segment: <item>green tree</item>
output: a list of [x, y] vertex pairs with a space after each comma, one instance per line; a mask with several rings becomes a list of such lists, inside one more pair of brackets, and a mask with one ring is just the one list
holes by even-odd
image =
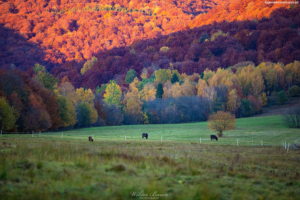
[[73, 126], [75, 125], [77, 121], [76, 114], [76, 109], [71, 101], [66, 97], [59, 95], [57, 99], [58, 99], [59, 105], [59, 109], [60, 117], [62, 121], [64, 127], [68, 127]]
[[171, 83], [173, 84], [180, 81], [179, 80], [177, 73], [174, 73], [171, 79]]
[[45, 71], [39, 71], [35, 78], [39, 83], [40, 83], [46, 88], [53, 91], [54, 87], [59, 81], [59, 79], [52, 76], [52, 75]]
[[77, 114], [78, 124], [80, 127], [84, 127], [89, 125], [91, 121], [91, 115], [90, 117], [91, 110], [90, 112], [89, 106], [87, 102], [82, 102], [82, 104], [81, 102], [77, 108]]
[[241, 102], [241, 114], [242, 116], [240, 117], [244, 117], [251, 116], [254, 112], [254, 110], [252, 105], [252, 101], [248, 99], [242, 99]]
[[129, 84], [133, 81], [136, 76], [137, 78], [136, 71], [133, 69], [129, 69], [131, 70], [127, 71], [127, 74], [125, 80], [126, 83]]
[[278, 95], [277, 100], [279, 104], [285, 104], [288, 100], [286, 95], [284, 91], [283, 90], [279, 92]]
[[164, 93], [163, 87], [162, 83], [159, 83], [157, 87], [156, 94], [156, 98], [162, 98], [162, 97]]
[[40, 71], [45, 72], [46, 71], [45, 67], [37, 63], [34, 65], [34, 70], [37, 75]]
[[156, 71], [155, 72], [155, 76], [156, 80], [162, 83], [164, 83], [169, 80], [171, 79], [172, 75], [172, 74], [170, 69], [160, 69]]
[[120, 86], [116, 84], [116, 82], [111, 80], [109, 84], [107, 86], [105, 90], [104, 98], [106, 103], [109, 105], [114, 104], [112, 105], [116, 105], [120, 104], [121, 95], [122, 95], [121, 91]]
[[10, 106], [8, 102], [7, 102], [5, 98], [1, 97], [0, 100], [0, 124], [1, 130], [5, 131], [8, 130], [12, 129], [15, 126], [16, 120], [14, 113], [14, 109], [11, 107]]

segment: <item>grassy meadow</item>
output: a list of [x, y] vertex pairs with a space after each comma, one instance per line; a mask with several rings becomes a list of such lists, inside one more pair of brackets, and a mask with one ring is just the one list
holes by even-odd
[[[3, 134], [0, 138], [0, 199], [300, 199], [300, 152], [291, 149], [287, 152], [282, 146], [283, 140], [291, 144], [300, 139], [299, 130], [287, 128], [282, 122], [281, 116], [268, 116], [237, 119], [236, 130], [224, 132], [224, 137], [216, 141], [210, 141], [209, 136], [216, 133], [207, 130], [207, 122], [185, 124], [147, 125], [107, 127], [90, 128], [70, 131], [35, 134]], [[149, 140], [140, 138], [143, 131], [149, 134]], [[94, 143], [88, 142], [88, 136], [94, 136]]]

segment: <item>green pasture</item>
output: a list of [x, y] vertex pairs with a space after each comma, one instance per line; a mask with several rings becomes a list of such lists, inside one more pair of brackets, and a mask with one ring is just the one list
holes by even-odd
[[224, 137], [220, 138], [218, 142], [214, 141], [210, 141], [210, 135], [214, 134], [217, 135], [217, 133], [207, 129], [207, 122], [176, 124], [162, 124], [140, 125], [113, 126], [99, 127], [93, 127], [68, 131], [43, 133], [25, 134], [16, 134], [2, 135], [3, 138], [12, 138], [29, 139], [38, 137], [42, 139], [69, 140], [88, 140], [88, 136], [92, 136], [95, 142], [116, 141], [125, 141], [125, 135], [126, 137], [126, 141], [142, 141], [142, 133], [148, 133], [149, 137], [147, 142], [174, 142], [195, 142], [200, 143], [200, 137], [203, 144], [226, 145], [271, 145], [280, 146], [285, 141], [290, 144], [300, 141], [300, 133], [299, 129], [292, 129], [287, 127], [282, 120], [282, 116], [277, 116], [255, 117], [236, 119], [236, 130], [228, 131], [224, 131]]
[[[292, 149], [286, 150], [281, 145], [281, 141], [286, 140], [288, 144], [300, 138], [299, 130], [286, 128], [282, 123], [280, 116], [237, 119], [236, 130], [225, 132], [225, 137], [216, 142], [207, 140], [212, 132], [207, 130], [207, 123], [203, 122], [199, 123], [181, 124], [124, 126], [91, 128], [69, 131], [63, 132], [56, 132], [36, 134], [6, 134], [0, 135], [0, 198], [5, 200], [36, 199], [51, 200], [56, 199], [83, 200], [100, 199], [111, 200], [128, 199], [185, 200], [254, 199], [300, 199], [300, 152]], [[150, 135], [148, 140], [142, 140], [141, 135], [144, 131]], [[88, 136], [94, 136], [94, 142], [88, 142]], [[237, 137], [240, 143], [238, 147], [236, 141]], [[198, 138], [203, 138], [201, 145]], [[264, 146], [260, 143], [263, 138]]]

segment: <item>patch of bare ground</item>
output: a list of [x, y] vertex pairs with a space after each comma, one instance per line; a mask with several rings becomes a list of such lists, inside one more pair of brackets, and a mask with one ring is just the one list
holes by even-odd
[[269, 116], [276, 115], [281, 115], [290, 110], [294, 109], [298, 107], [300, 107], [300, 98], [296, 98], [289, 100], [289, 102], [287, 104], [283, 105], [276, 105], [268, 107], [264, 107], [263, 109], [263, 113], [261, 114], [255, 115], [255, 117]]

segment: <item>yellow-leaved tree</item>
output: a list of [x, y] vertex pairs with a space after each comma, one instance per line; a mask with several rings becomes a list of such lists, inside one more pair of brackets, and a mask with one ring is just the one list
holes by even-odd
[[202, 96], [202, 95], [204, 88], [208, 87], [207, 86], [207, 84], [205, 80], [201, 79], [199, 79], [197, 86], [197, 94], [198, 96]]
[[86, 71], [92, 68], [97, 61], [97, 58], [93, 56], [92, 59], [85, 62], [82, 69], [81, 70], [81, 74], [84, 75]]
[[106, 103], [109, 105], [118, 105], [120, 102], [121, 96], [122, 94], [121, 89], [119, 85], [117, 85], [115, 81], [111, 80], [109, 84], [107, 86], [105, 90], [104, 98]]
[[194, 87], [188, 79], [185, 79], [184, 83], [181, 85], [181, 89], [183, 96], [193, 96], [195, 92], [195, 91]]
[[177, 98], [181, 96], [182, 96], [181, 87], [179, 83], [177, 81], [173, 86], [172, 88], [173, 90], [172, 94], [173, 98]]
[[88, 89], [80, 88], [75, 90], [77, 91], [76, 92], [78, 96], [79, 100], [79, 101], [83, 102], [87, 102], [91, 104], [92, 105], [94, 105], [93, 101], [94, 101], [95, 96], [91, 90], [92, 89]]
[[228, 96], [228, 100], [226, 105], [227, 109], [228, 110], [233, 113], [238, 109], [241, 104], [240, 100], [237, 93], [236, 89], [234, 89], [230, 91]]
[[236, 129], [235, 128], [234, 125], [236, 120], [234, 115], [230, 114], [229, 112], [219, 111], [218, 112], [210, 115], [208, 121], [208, 128], [211, 130], [216, 131], [218, 132], [218, 136], [221, 137], [223, 136], [223, 131], [232, 130]]
[[149, 84], [144, 85], [144, 87], [140, 93], [140, 95], [142, 99], [147, 101], [152, 100], [153, 100], [157, 97], [155, 97], [156, 94], [156, 90], [153, 84], [151, 83], [147, 83]]

